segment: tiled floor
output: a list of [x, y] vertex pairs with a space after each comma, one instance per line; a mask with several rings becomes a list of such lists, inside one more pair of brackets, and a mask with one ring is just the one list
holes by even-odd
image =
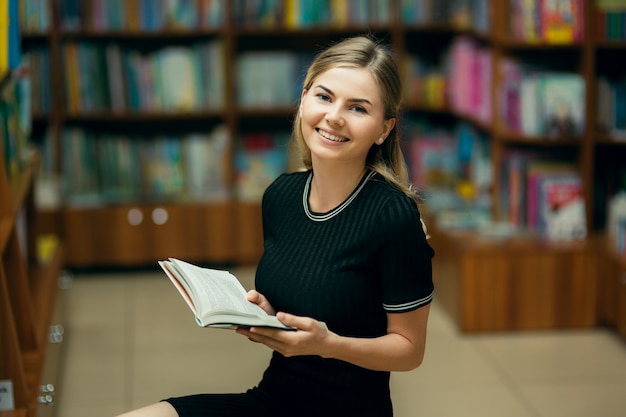
[[[271, 353], [267, 349], [227, 330], [207, 330], [197, 327], [187, 307], [163, 273], [136, 273], [76, 276], [73, 287], [63, 297], [67, 317], [64, 347], [64, 369], [56, 396], [58, 417], [92, 417], [109, 416], [171, 396], [200, 392], [221, 392], [242, 390], [257, 382]], [[392, 374], [392, 387], [397, 417], [427, 416], [432, 417], [620, 417], [626, 415], [626, 342], [612, 332], [601, 329], [593, 330], [471, 335], [461, 335], [435, 301], [430, 318], [425, 363], [413, 372]], [[239, 268], [232, 270], [247, 288], [251, 287], [253, 269]]]

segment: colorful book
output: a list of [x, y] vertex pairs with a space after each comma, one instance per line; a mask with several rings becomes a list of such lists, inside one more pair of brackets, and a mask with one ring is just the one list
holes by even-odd
[[540, 110], [542, 117], [542, 133], [550, 137], [573, 136], [582, 136], [584, 131], [585, 107], [585, 82], [579, 74], [567, 73], [559, 73], [557, 74], [547, 74], [540, 77], [538, 81], [538, 101], [541, 105]]
[[585, 205], [582, 182], [579, 176], [575, 175], [563, 175], [565, 176], [548, 177], [541, 182], [540, 207], [541, 220], [540, 229], [547, 238], [555, 240], [572, 240], [585, 238], [587, 234]]
[[545, 42], [553, 44], [569, 44], [581, 40], [583, 35], [583, 4], [582, 0], [541, 0], [541, 25], [542, 37]]

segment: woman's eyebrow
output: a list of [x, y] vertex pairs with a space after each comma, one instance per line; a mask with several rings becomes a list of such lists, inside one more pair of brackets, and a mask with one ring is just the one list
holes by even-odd
[[[365, 103], [372, 105], [372, 103], [370, 100], [363, 98], [353, 98], [349, 99], [350, 102]], [[315, 86], [315, 88], [319, 88], [331, 95], [335, 95], [334, 94], [331, 89], [328, 88], [321, 84], [319, 84]]]

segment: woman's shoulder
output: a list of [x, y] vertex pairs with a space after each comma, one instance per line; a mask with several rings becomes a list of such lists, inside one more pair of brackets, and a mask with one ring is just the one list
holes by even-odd
[[369, 192], [367, 196], [373, 206], [378, 206], [380, 210], [380, 214], [384, 216], [390, 215], [397, 220], [409, 218], [414, 219], [416, 215], [421, 218], [419, 207], [416, 199], [408, 195], [397, 186], [386, 179], [383, 175], [376, 173], [369, 182]]
[[273, 192], [275, 190], [279, 190], [282, 192], [287, 189], [296, 188], [300, 188], [306, 181], [309, 175], [310, 171], [297, 171], [293, 172], [283, 173], [276, 178], [268, 187], [265, 192], [265, 194]]
[[375, 173], [369, 182], [371, 187], [375, 194], [380, 198], [387, 200], [395, 200], [408, 201], [413, 202], [414, 200], [398, 187], [386, 179], [383, 175], [379, 173]]

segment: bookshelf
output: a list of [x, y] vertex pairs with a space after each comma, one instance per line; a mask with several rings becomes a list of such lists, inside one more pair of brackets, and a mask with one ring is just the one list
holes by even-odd
[[[201, 202], [178, 196], [169, 199], [135, 198], [98, 205], [65, 205], [42, 215], [50, 215], [49, 228], [60, 228], [68, 247], [68, 264], [79, 267], [151, 264], [161, 257], [177, 256], [196, 262], [225, 263], [255, 263], [262, 251], [262, 235], [259, 202], [240, 197], [237, 155], [249, 136], [289, 131], [297, 93], [274, 102], [247, 96], [238, 71], [243, 60], [273, 55], [278, 60], [289, 60], [291, 67], [304, 68], [307, 57], [334, 40], [355, 34], [372, 33], [389, 43], [401, 62], [404, 76], [414, 80], [407, 94], [403, 125], [408, 138], [423, 138], [426, 124], [446, 128], [481, 145], [481, 154], [461, 162], [463, 192], [477, 201], [483, 212], [467, 221], [481, 223], [488, 217], [499, 222], [494, 228], [510, 221], [509, 154], [521, 152], [564, 160], [580, 180], [587, 238], [581, 241], [551, 242], [535, 231], [528, 232], [524, 221], [515, 226], [523, 231], [495, 239], [469, 232], [473, 246], [459, 242], [466, 234], [437, 223], [432, 241], [438, 253], [435, 268], [453, 268], [455, 286], [440, 282], [439, 295], [452, 311], [468, 303], [476, 317], [485, 317], [484, 309], [497, 300], [478, 302], [464, 288], [467, 281], [489, 292], [491, 282], [471, 281], [471, 271], [448, 253], [461, 250], [462, 258], [486, 257], [481, 267], [491, 272], [494, 264], [512, 265], [522, 252], [531, 266], [526, 272], [541, 271], [546, 294], [553, 294], [538, 310], [555, 311], [563, 308], [554, 289], [568, 285], [557, 277], [563, 265], [578, 265], [582, 271], [595, 271], [596, 239], [607, 240], [606, 199], [622, 186], [625, 151], [621, 125], [608, 125], [597, 103], [607, 106], [597, 81], [604, 77], [619, 90], [624, 73], [612, 63], [626, 48], [626, 41], [600, 22], [615, 20], [601, 0], [580, 0], [578, 31], [572, 40], [559, 41], [563, 33], [551, 33], [552, 41], [526, 39], [511, 16], [520, 16], [515, 6], [524, 2], [476, 0], [467, 3], [471, 9], [464, 9], [458, 2], [386, 0], [370, 1], [371, 10], [335, 9], [343, 2], [329, 2], [333, 6], [316, 8], [315, 12], [288, 8], [300, 2], [286, 1], [287, 9], [255, 9], [261, 3], [199, 1], [196, 5], [218, 4], [211, 24], [197, 26], [188, 22], [182, 28], [161, 19], [161, 26], [142, 24], [132, 1], [127, 3], [126, 25], [102, 27], [88, 1], [82, 16], [53, 7], [67, 2], [58, 0], [48, 2], [52, 24], [42, 30], [25, 34], [24, 49], [44, 45], [50, 52], [52, 106], [34, 119], [38, 133], [49, 132], [56, 154], [53, 171], [61, 172], [66, 150], [62, 142], [63, 130], [69, 127], [139, 136], [142, 143], [161, 133], [207, 132], [224, 125], [230, 137], [223, 155], [227, 198]], [[112, 45], [149, 54], [171, 47], [219, 41], [223, 49], [223, 96], [218, 105], [173, 111], [160, 108], [68, 110], [64, 52], [68, 44]], [[579, 129], [559, 131], [555, 136], [544, 130], [530, 131], [522, 129], [522, 120], [513, 120], [502, 109], [503, 91], [507, 85], [505, 62], [513, 62], [522, 74], [567, 73], [582, 87], [570, 102], [583, 112]], [[471, 331], [595, 325], [598, 302], [597, 273], [588, 273], [567, 301], [583, 307], [570, 323], [560, 316], [546, 321], [513, 319], [533, 316], [528, 311], [511, 308], [500, 325], [476, 322], [466, 329]], [[518, 294], [509, 286], [504, 300], [523, 309], [533, 304], [530, 288]], [[426, 205], [439, 213], [449, 196]], [[468, 82], [469, 68], [480, 68], [478, 82]]]
[[[63, 246], [57, 243], [45, 260], [38, 256], [36, 247], [35, 214], [33, 191], [35, 178], [38, 171], [38, 158], [19, 146], [16, 153], [6, 153], [14, 148], [8, 144], [21, 134], [18, 117], [12, 98], [15, 93], [13, 73], [8, 71], [0, 76], [1, 108], [0, 115], [0, 202], [0, 325], [2, 329], [0, 336], [0, 380], [11, 380], [14, 410], [0, 412], [10, 416], [35, 416], [42, 394], [40, 390], [41, 384], [53, 382], [44, 378], [44, 370], [48, 364], [49, 343], [48, 334], [56, 306], [59, 278], [63, 264]], [[45, 378], [56, 378], [50, 374], [45, 374]]]

